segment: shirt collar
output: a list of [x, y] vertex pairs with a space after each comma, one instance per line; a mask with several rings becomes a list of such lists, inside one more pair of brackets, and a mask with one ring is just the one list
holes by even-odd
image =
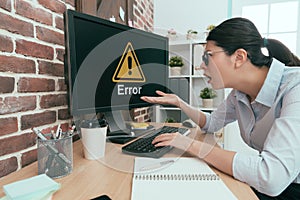
[[284, 64], [275, 59], [273, 59], [273, 60], [266, 78], [263, 85], [256, 98], [255, 101], [265, 105], [269, 107], [274, 103], [280, 85], [284, 70], [285, 67]]

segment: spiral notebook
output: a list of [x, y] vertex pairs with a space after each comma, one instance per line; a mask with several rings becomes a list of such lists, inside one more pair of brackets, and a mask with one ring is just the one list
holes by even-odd
[[218, 176], [217, 174], [213, 172], [209, 166], [204, 162], [196, 158], [163, 158], [157, 159], [139, 157], [135, 158], [134, 171], [132, 185], [131, 200], [151, 200], [170, 199], [174, 200], [191, 199], [224, 199], [229, 200], [237, 199]]

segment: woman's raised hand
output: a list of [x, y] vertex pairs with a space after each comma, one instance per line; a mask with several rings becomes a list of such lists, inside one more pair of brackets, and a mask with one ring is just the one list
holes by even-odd
[[156, 91], [156, 93], [160, 96], [158, 97], [142, 96], [141, 99], [149, 103], [157, 104], [174, 105], [178, 107], [179, 107], [180, 103], [180, 99], [177, 95], [173, 94], [168, 94], [161, 91]]

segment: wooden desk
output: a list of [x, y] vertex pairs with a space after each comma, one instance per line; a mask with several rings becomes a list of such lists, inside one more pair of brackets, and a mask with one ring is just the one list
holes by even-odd
[[[131, 195], [132, 176], [134, 156], [126, 155], [121, 153], [121, 145], [107, 143], [106, 148], [106, 154], [104, 158], [100, 160], [94, 161], [87, 160], [83, 158], [82, 144], [80, 140], [75, 142], [74, 141], [73, 150], [73, 170], [71, 174], [65, 177], [53, 180], [61, 183], [61, 189], [54, 194], [53, 198], [54, 200], [69, 199], [81, 199], [86, 200], [105, 194], [114, 200], [129, 200]], [[221, 178], [238, 199], [246, 200], [258, 199], [249, 186], [233, 178], [214, 169], [215, 172], [220, 175]], [[36, 162], [20, 170], [0, 179], [0, 197], [4, 196], [3, 185], [37, 175], [37, 162]], [[198, 130], [194, 129], [192, 131], [191, 137], [197, 136], [197, 139], [203, 139], [204, 135]], [[183, 154], [179, 150], [173, 149], [167, 156], [173, 157]]]

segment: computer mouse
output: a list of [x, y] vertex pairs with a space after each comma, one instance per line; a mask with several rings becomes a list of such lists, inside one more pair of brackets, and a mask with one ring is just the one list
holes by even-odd
[[190, 119], [186, 119], [188, 120], [184, 120], [182, 123], [183, 126], [190, 128], [194, 128], [198, 125]]

